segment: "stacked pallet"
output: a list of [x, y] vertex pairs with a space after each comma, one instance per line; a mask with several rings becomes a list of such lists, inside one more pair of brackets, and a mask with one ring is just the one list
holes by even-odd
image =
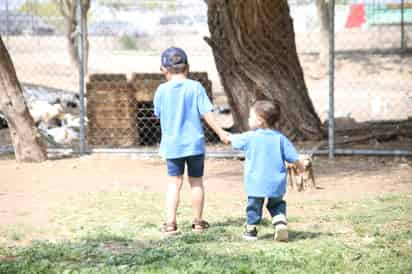
[[[161, 135], [160, 130], [160, 121], [154, 116], [153, 103], [154, 95], [158, 86], [165, 81], [163, 74], [157, 73], [134, 73], [129, 83], [125, 74], [95, 74], [91, 75], [87, 84], [87, 108], [88, 126], [87, 137], [89, 145], [95, 147], [130, 147], [140, 145], [150, 145], [159, 144]], [[189, 78], [199, 81], [204, 86], [209, 97], [212, 101], [212, 89], [211, 82], [205, 72], [189, 73]], [[206, 126], [206, 136], [209, 141], [216, 140], [216, 135]]]
[[[141, 145], [151, 145], [159, 143], [161, 138], [160, 121], [155, 117], [153, 107], [153, 101], [155, 92], [158, 86], [166, 81], [164, 75], [160, 73], [133, 73], [130, 83], [134, 91], [134, 96], [137, 102], [136, 108], [137, 118], [136, 122], [138, 127], [140, 142]], [[212, 93], [212, 83], [208, 78], [208, 74], [205, 72], [193, 72], [188, 74], [188, 78], [199, 81], [205, 89], [211, 101], [213, 100]], [[219, 140], [217, 136], [210, 127], [204, 124], [206, 139], [209, 142], [215, 142]]]
[[126, 75], [122, 74], [97, 74], [91, 75], [87, 86], [87, 108], [88, 126], [87, 137], [89, 145], [103, 147], [130, 147], [138, 144], [138, 134], [135, 122], [136, 116], [136, 104], [133, 90], [127, 80]]
[[[154, 94], [158, 86], [166, 81], [164, 75], [160, 73], [134, 73], [130, 82], [134, 90], [136, 99], [138, 103], [145, 102], [152, 102], [154, 98]], [[192, 72], [187, 76], [191, 79], [199, 81], [205, 89], [210, 99], [213, 100], [212, 95], [212, 82], [208, 78], [208, 74], [205, 72]]]

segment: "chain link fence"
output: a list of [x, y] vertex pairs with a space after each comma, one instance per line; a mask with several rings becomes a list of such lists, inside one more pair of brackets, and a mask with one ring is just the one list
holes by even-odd
[[[29, 110], [45, 138], [49, 140], [50, 147], [73, 146], [78, 147], [78, 130], [71, 126], [78, 121], [80, 115], [79, 86], [79, 80], [78, 67], [73, 63], [68, 46], [69, 42], [67, 30], [67, 18], [63, 16], [58, 1], [46, 1], [28, 0], [24, 1], [8, 0], [0, 0], [0, 33], [12, 59], [17, 75], [22, 87]], [[0, 151], [10, 151], [11, 141], [5, 120], [0, 119]], [[76, 45], [72, 45], [75, 51]]]
[[[211, 49], [202, 38], [208, 35], [207, 16], [207, 6], [203, 0], [153, 0], [139, 1], [117, 0], [92, 0], [88, 15], [86, 52], [88, 71], [86, 94], [86, 140], [88, 149], [118, 149], [156, 153], [161, 138], [159, 121], [153, 115], [153, 94], [158, 84], [164, 81], [159, 71], [161, 51], [172, 45], [182, 46], [187, 52], [191, 69], [206, 87], [216, 109], [215, 116], [222, 126], [229, 128], [232, 124], [230, 110], [219, 79]], [[412, 57], [410, 53], [412, 40], [412, 1], [366, 0], [362, 1], [335, 1], [335, 49], [334, 86], [336, 131], [362, 122], [380, 120], [402, 120], [412, 116], [412, 88], [411, 77]], [[79, 70], [71, 61], [66, 19], [61, 13], [56, 1], [42, 1], [30, 0], [22, 1], [0, 0], [0, 32], [12, 57], [19, 79], [24, 85], [27, 94], [47, 94], [47, 101], [51, 104], [65, 102], [64, 112], [79, 117]], [[330, 73], [321, 55], [327, 48], [328, 37], [321, 26], [329, 25], [320, 19], [328, 12], [328, 6], [320, 7], [321, 1], [307, 0], [289, 0], [298, 52], [311, 98], [322, 121], [327, 124], [329, 105], [328, 97]], [[410, 142], [396, 139], [383, 145], [375, 140], [362, 144], [359, 148], [376, 149], [398, 149], [410, 147]], [[209, 153], [231, 154], [229, 148], [218, 144], [217, 136], [205, 125]], [[0, 129], [0, 145], [10, 144], [7, 129]], [[67, 143], [72, 147], [78, 140]], [[123, 98], [119, 98], [119, 88]]]
[[[410, 139], [396, 136], [396, 134], [389, 134], [393, 129], [389, 125], [412, 117], [412, 90], [411, 73], [412, 57], [411, 53], [412, 33], [412, 10], [411, 1], [391, 0], [366, 0], [362, 1], [335, 1], [334, 14], [334, 34], [330, 30], [328, 19], [330, 12], [328, 5], [321, 5], [323, 1], [290, 1], [291, 12], [294, 22], [298, 52], [305, 76], [305, 81], [315, 107], [323, 123], [327, 124], [331, 107], [329, 99], [331, 80], [333, 84], [334, 110], [334, 131], [338, 133], [349, 128], [363, 128], [366, 136], [374, 134], [377, 123], [384, 121], [383, 127], [389, 126], [387, 133], [356, 143], [350, 143], [351, 135], [346, 136], [344, 140], [336, 140], [336, 149], [344, 154], [358, 153], [385, 154], [395, 154], [395, 150], [409, 150], [412, 144]], [[328, 52], [329, 35], [333, 35], [334, 45], [333, 57], [334, 67], [328, 71], [328, 61], [322, 60], [322, 52]], [[410, 128], [410, 123], [399, 124], [405, 129]]]

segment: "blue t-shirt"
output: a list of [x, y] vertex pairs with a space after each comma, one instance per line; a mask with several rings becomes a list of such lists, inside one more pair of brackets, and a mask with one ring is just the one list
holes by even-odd
[[172, 159], [203, 154], [205, 153], [205, 140], [204, 133], [201, 121], [201, 117], [208, 112], [212, 111], [213, 107], [203, 87], [200, 82], [188, 79], [181, 80], [172, 80], [162, 84], [157, 89], [154, 98], [154, 107], [155, 115], [160, 118], [162, 137], [161, 136], [160, 152], [163, 157], [167, 159]]
[[292, 163], [297, 161], [299, 157], [298, 153], [289, 139], [277, 131], [269, 129], [259, 129], [239, 134], [232, 135], [232, 146], [245, 152], [244, 175], [244, 182], [247, 195], [253, 197], [280, 197], [284, 195], [286, 191], [286, 179], [287, 171], [285, 165], [285, 161]]

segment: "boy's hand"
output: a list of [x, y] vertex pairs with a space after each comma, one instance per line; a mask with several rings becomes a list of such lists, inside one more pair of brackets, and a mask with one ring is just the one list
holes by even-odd
[[225, 144], [229, 144], [231, 141], [231, 134], [223, 130], [220, 130], [219, 135], [220, 140]]
[[230, 134], [222, 129], [215, 120], [213, 116], [212, 112], [209, 112], [205, 114], [204, 113], [203, 117], [208, 124], [219, 137], [221, 141], [225, 144], [229, 144], [230, 143], [230, 139], [229, 138]]

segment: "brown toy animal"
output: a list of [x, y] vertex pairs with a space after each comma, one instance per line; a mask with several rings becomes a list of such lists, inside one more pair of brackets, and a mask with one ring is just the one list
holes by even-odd
[[303, 171], [300, 175], [296, 165], [294, 164], [286, 163], [288, 173], [287, 178], [287, 183], [292, 190], [296, 187], [297, 191], [303, 191], [309, 187], [316, 188], [312, 162], [312, 157], [308, 155], [301, 155], [300, 160], [303, 166]]

